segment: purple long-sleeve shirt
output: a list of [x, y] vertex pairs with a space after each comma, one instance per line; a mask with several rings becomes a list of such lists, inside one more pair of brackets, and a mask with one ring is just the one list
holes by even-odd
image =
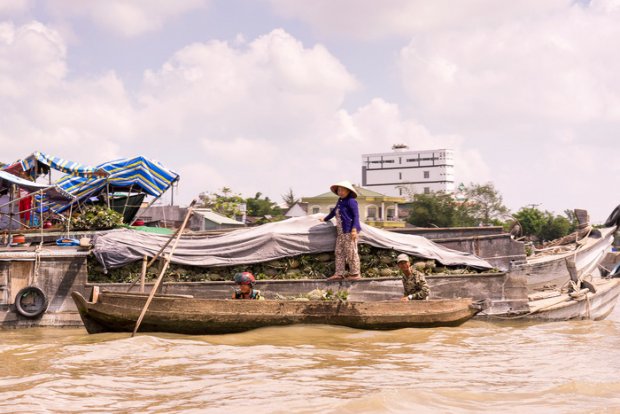
[[362, 231], [360, 226], [358, 204], [357, 201], [350, 195], [344, 198], [339, 198], [334, 209], [324, 218], [325, 221], [329, 220], [335, 216], [337, 210], [339, 209], [343, 233], [350, 233], [354, 227], [358, 232]]

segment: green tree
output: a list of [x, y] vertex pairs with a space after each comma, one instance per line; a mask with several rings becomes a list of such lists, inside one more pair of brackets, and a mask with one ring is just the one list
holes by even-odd
[[247, 215], [252, 216], [258, 217], [268, 215], [277, 216], [281, 214], [281, 210], [277, 204], [269, 199], [269, 197], [261, 198], [262, 194], [261, 192], [257, 192], [253, 198], [249, 198], [245, 199], [247, 207]]
[[293, 192], [292, 188], [289, 188], [288, 192], [284, 194], [281, 196], [283, 201], [284, 201], [288, 208], [290, 208], [299, 201], [295, 196]]
[[236, 194], [228, 187], [224, 187], [217, 193], [212, 193], [204, 192], [199, 195], [199, 199], [201, 200], [201, 207], [213, 209], [213, 211], [228, 217], [233, 218], [241, 216], [240, 206], [244, 201], [240, 194]]
[[412, 225], [423, 227], [429, 227], [433, 226], [442, 227], [449, 227], [454, 225], [454, 221], [456, 209], [456, 205], [454, 200], [451, 195], [440, 192], [426, 194], [414, 194], [412, 204], [409, 216], [407, 220]]
[[523, 235], [531, 237], [534, 236], [538, 238], [541, 233], [543, 228], [547, 222], [549, 213], [540, 210], [534, 206], [521, 208], [514, 216], [519, 222], [521, 226]]
[[543, 228], [540, 237], [541, 235], [542, 240], [553, 240], [565, 236], [571, 232], [572, 223], [565, 217], [559, 216], [552, 217], [546, 224]]
[[548, 211], [543, 211], [533, 206], [521, 208], [514, 216], [520, 223], [524, 235], [542, 241], [547, 241], [559, 238], [568, 234], [574, 230], [575, 226], [574, 222], [571, 222], [571, 216], [565, 212], [569, 217], [557, 216]]
[[[470, 224], [497, 225], [502, 224], [502, 217], [508, 214], [509, 210], [503, 203], [503, 199], [492, 183], [480, 184], [471, 183], [462, 189], [461, 194], [465, 197], [461, 201], [459, 211], [459, 216], [461, 221], [468, 221], [473, 218], [475, 222]], [[460, 223], [458, 225], [468, 225]]]

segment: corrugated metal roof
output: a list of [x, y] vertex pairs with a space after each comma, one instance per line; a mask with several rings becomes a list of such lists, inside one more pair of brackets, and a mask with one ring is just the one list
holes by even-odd
[[213, 211], [209, 209], [196, 209], [193, 211], [208, 220], [215, 223], [220, 224], [234, 225], [243, 226], [244, 224], [238, 221], [229, 218]]

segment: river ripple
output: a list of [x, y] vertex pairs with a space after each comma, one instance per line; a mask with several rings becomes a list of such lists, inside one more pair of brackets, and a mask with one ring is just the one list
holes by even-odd
[[620, 307], [607, 320], [536, 324], [471, 321], [458, 328], [408, 329], [393, 331], [364, 331], [328, 326], [301, 326], [261, 329], [239, 334], [211, 336], [153, 335], [104, 334], [88, 335], [83, 329], [35, 329], [0, 331], [0, 413], [50, 412], [239, 413], [289, 413], [429, 412], [463, 413], [480, 412], [527, 413], [620, 413]]

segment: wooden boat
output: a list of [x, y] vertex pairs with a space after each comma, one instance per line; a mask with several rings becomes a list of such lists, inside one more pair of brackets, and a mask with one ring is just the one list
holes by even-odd
[[[527, 288], [525, 278], [513, 276], [506, 273], [442, 274], [433, 274], [425, 276], [431, 290], [430, 299], [452, 299], [462, 297], [472, 298], [473, 301], [484, 301], [489, 306], [485, 310], [486, 314], [526, 313], [528, 309]], [[258, 280], [256, 286], [266, 299], [277, 299], [282, 296], [293, 297], [302, 295], [316, 289], [347, 290], [348, 300], [354, 302], [363, 302], [394, 301], [403, 296], [402, 277], [391, 277], [389, 278], [365, 278], [355, 281], [332, 281], [320, 279]], [[229, 298], [235, 287], [233, 281], [207, 281], [203, 282], [163, 282], [160, 293], [176, 295], [190, 295], [195, 298], [210, 299]], [[102, 290], [120, 292], [128, 292], [128, 285], [124, 283], [97, 283]], [[151, 290], [153, 284], [148, 282], [145, 287], [146, 292]], [[138, 293], [140, 288], [137, 284], [130, 292]], [[86, 285], [86, 292], [90, 291], [94, 285]]]
[[617, 302], [620, 295], [620, 278], [614, 279], [600, 279], [590, 282], [594, 288], [594, 292], [587, 289], [572, 294], [566, 293], [561, 293], [557, 291], [540, 292], [530, 296], [530, 312], [523, 317], [527, 320], [550, 321], [585, 320], [601, 320], [607, 317], [613, 310]]
[[576, 245], [565, 247], [561, 247], [529, 257], [525, 263], [514, 265], [509, 272], [513, 275], [526, 277], [529, 292], [555, 288], [560, 288], [566, 285], [570, 279], [570, 275], [566, 267], [566, 258], [571, 259], [575, 261], [578, 277], [589, 274], [595, 277], [601, 276], [597, 267], [609, 250], [614, 238], [616, 227], [597, 229], [597, 234], [583, 239]]
[[456, 250], [472, 253], [492, 264], [497, 268], [510, 274], [516, 278], [526, 278], [528, 291], [532, 292], [540, 290], [559, 288], [566, 285], [570, 277], [565, 265], [565, 258], [571, 258], [575, 260], [579, 276], [590, 274], [595, 277], [600, 276], [597, 267], [609, 250], [614, 238], [616, 226], [593, 230], [588, 236], [581, 239], [578, 243], [541, 250], [530, 256], [526, 256], [525, 244], [511, 238], [510, 234], [503, 232], [501, 227], [430, 229], [420, 228], [397, 230], [401, 233], [420, 235], [430, 239], [437, 243]]
[[[218, 334], [240, 332], [261, 327], [300, 324], [323, 324], [338, 325], [361, 329], [372, 329], [383, 330], [416, 327], [458, 326], [474, 316], [481, 308], [468, 299], [454, 299], [400, 302], [394, 301], [361, 302], [331, 301], [263, 300], [259, 301], [239, 300], [204, 299], [179, 295], [155, 295], [140, 326], [140, 332], [165, 332], [185, 334]], [[73, 292], [72, 296], [88, 333], [113, 332], [132, 332], [147, 298], [148, 294], [123, 293], [103, 291], [90, 303], [78, 292]]]

